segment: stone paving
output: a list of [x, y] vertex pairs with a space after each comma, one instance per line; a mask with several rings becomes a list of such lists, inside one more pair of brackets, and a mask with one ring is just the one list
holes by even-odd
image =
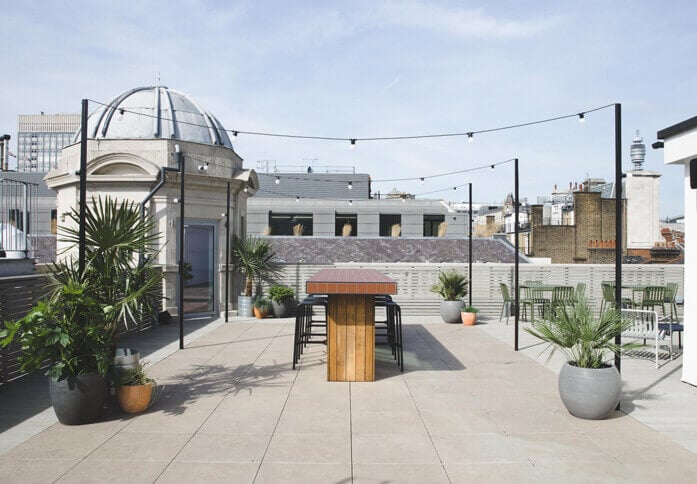
[[[376, 383], [327, 383], [324, 346], [310, 347], [296, 372], [291, 367], [293, 321], [289, 319], [258, 321], [235, 319], [233, 323], [219, 324], [189, 342], [184, 350], [144, 358], [154, 362], [149, 371], [160, 382], [158, 399], [147, 413], [130, 417], [114, 411], [96, 424], [73, 427], [50, 423], [49, 410], [43, 412], [47, 429], [0, 454], [0, 482], [251, 482], [346, 483], [421, 482], [693, 482], [697, 467], [697, 456], [668, 436], [619, 411], [606, 421], [585, 421], [570, 416], [558, 398], [554, 362], [547, 368], [525, 353], [510, 349], [511, 328], [495, 321], [469, 328], [430, 320], [405, 323], [405, 371], [402, 375], [388, 353], [378, 352]], [[0, 410], [26, 406], [27, 416], [45, 408], [46, 383], [36, 380], [34, 394], [13, 392], [11, 388], [0, 390]], [[697, 400], [689, 386], [681, 404], [693, 408]], [[635, 363], [661, 381], [649, 360]], [[630, 390], [630, 415], [642, 396]], [[5, 422], [2, 440], [14, 429]], [[528, 341], [526, 352], [540, 353]], [[682, 427], [674, 415], [670, 424]]]

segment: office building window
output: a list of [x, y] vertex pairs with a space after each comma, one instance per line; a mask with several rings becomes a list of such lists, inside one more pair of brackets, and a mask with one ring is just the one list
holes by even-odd
[[335, 216], [335, 236], [357, 236], [357, 214], [341, 214], [337, 213]]
[[437, 237], [439, 234], [438, 230], [441, 223], [445, 222], [445, 216], [442, 214], [433, 215], [425, 214], [423, 217], [423, 237]]
[[313, 215], [306, 213], [279, 213], [269, 212], [269, 226], [271, 230], [270, 235], [275, 236], [313, 236]]
[[380, 219], [379, 235], [387, 237], [394, 236], [401, 236], [401, 214], [380, 214]]

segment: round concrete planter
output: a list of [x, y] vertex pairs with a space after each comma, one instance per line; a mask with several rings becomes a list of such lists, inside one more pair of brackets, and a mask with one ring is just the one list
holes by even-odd
[[107, 396], [107, 385], [105, 380], [101, 375], [95, 374], [72, 376], [60, 381], [49, 377], [49, 386], [51, 402], [58, 419], [63, 425], [76, 425], [94, 422], [100, 415]]
[[466, 306], [464, 301], [442, 301], [440, 304], [440, 314], [443, 320], [447, 323], [461, 323], [461, 309]]
[[604, 419], [611, 415], [619, 402], [621, 391], [621, 376], [614, 366], [596, 369], [590, 368], [580, 368], [567, 362], [560, 369], [558, 384], [560, 396], [564, 404], [571, 414], [580, 418], [597, 420]]

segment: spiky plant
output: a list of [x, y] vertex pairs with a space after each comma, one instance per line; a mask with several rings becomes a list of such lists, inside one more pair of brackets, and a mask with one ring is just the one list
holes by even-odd
[[[155, 306], [160, 296], [162, 273], [155, 268], [155, 254], [149, 249], [161, 238], [151, 217], [141, 217], [139, 205], [131, 201], [118, 202], [111, 197], [99, 198], [88, 204], [85, 214], [85, 255], [86, 259], [85, 274], [78, 277], [87, 283], [93, 296], [100, 302], [113, 306], [115, 322], [120, 321], [127, 328], [141, 317], [144, 312]], [[61, 240], [72, 244], [67, 250], [73, 249], [79, 242], [79, 212], [74, 208], [70, 216], [75, 226], [61, 229]], [[61, 287], [77, 268], [72, 262], [58, 262], [53, 269], [53, 278], [57, 288]]]
[[453, 270], [454, 271], [449, 271], [441, 272], [438, 277], [438, 281], [431, 289], [431, 291], [437, 293], [446, 301], [458, 301], [468, 294], [468, 281], [466, 276]]
[[277, 268], [271, 263], [275, 253], [268, 241], [254, 237], [240, 237], [234, 236], [231, 247], [232, 261], [233, 268], [244, 275], [246, 279], [244, 292], [245, 296], [251, 296], [253, 288], [255, 282], [269, 281], [277, 274]]
[[632, 326], [632, 320], [623, 319], [619, 311], [613, 309], [609, 309], [603, 312], [600, 317], [596, 317], [585, 299], [582, 299], [572, 307], [558, 307], [549, 318], [535, 321], [532, 326], [524, 329], [529, 333], [548, 344], [544, 351], [549, 351], [548, 362], [556, 351], [560, 351], [568, 361], [582, 368], [600, 368], [606, 366], [605, 362], [609, 353], [622, 352], [637, 346], [632, 343], [617, 345], [614, 341], [615, 337]]

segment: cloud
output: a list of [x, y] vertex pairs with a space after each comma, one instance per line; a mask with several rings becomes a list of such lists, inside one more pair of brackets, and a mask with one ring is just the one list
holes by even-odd
[[514, 20], [497, 17], [487, 14], [482, 8], [474, 9], [452, 8], [417, 1], [402, 3], [392, 3], [387, 5], [383, 12], [387, 22], [397, 25], [427, 29], [462, 37], [502, 39], [528, 38], [555, 28], [566, 20], [565, 16], [559, 15], [554, 15], [521, 20]]

